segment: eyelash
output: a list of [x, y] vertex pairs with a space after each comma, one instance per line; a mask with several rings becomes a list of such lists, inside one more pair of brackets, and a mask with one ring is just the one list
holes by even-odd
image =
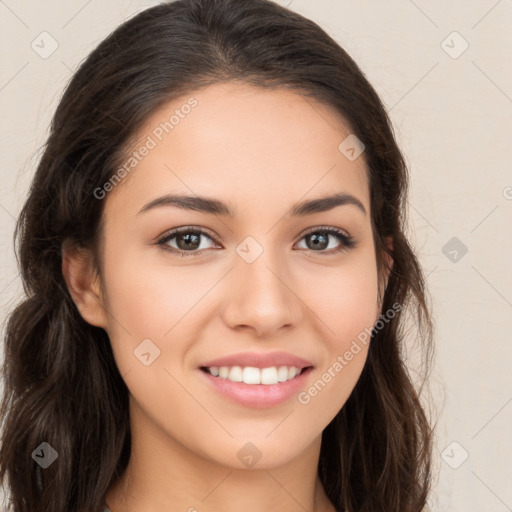
[[[168, 242], [180, 234], [189, 233], [200, 234], [210, 239], [215, 243], [220, 245], [216, 238], [210, 235], [201, 229], [188, 227], [177, 228], [165, 234], [157, 240], [156, 245], [167, 251], [184, 256], [198, 256], [203, 254], [207, 249], [189, 251], [185, 251], [167, 246]], [[301, 240], [309, 235], [321, 233], [325, 235], [334, 235], [341, 243], [340, 247], [333, 250], [325, 251], [317, 251], [306, 249], [311, 252], [330, 255], [354, 248], [357, 244], [354, 238], [340, 229], [331, 227], [321, 226], [308, 231], [302, 236]]]

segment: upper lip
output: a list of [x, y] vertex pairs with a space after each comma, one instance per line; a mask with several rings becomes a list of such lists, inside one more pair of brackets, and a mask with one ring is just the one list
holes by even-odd
[[261, 353], [247, 352], [228, 355], [224, 357], [209, 361], [201, 365], [201, 367], [220, 367], [225, 366], [230, 367], [234, 366], [264, 368], [276, 366], [292, 366], [302, 369], [313, 365], [307, 360], [289, 353], [283, 352]]

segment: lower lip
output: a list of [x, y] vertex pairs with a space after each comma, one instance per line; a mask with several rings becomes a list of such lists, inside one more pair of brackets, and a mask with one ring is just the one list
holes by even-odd
[[257, 384], [247, 384], [243, 382], [234, 382], [229, 380], [214, 376], [207, 372], [200, 369], [198, 370], [216, 390], [222, 395], [235, 402], [246, 407], [261, 408], [267, 408], [281, 404], [297, 394], [305, 383], [314, 367], [309, 367], [299, 375], [288, 381], [278, 383], [269, 385]]

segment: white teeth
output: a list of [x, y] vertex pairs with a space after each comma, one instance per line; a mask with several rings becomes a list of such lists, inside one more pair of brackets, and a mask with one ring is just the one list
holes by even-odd
[[263, 368], [261, 371], [261, 383], [264, 384], [268, 385], [273, 384], [277, 384], [278, 382], [278, 376], [276, 367], [271, 367], [269, 368]]
[[242, 369], [240, 366], [234, 366], [229, 370], [228, 379], [229, 380], [236, 382], [242, 382], [243, 378]]
[[229, 367], [225, 366], [223, 367], [211, 367], [207, 368], [208, 372], [212, 375], [223, 379], [227, 379], [236, 382], [243, 382], [247, 384], [258, 384], [271, 385], [290, 380], [301, 373], [301, 369], [296, 367], [291, 366], [269, 367], [260, 369], [255, 367], [243, 367], [237, 366]]
[[281, 366], [278, 370], [278, 380], [279, 382], [283, 382], [287, 380], [288, 378], [288, 368], [285, 366]]
[[243, 370], [243, 382], [247, 384], [260, 384], [261, 380], [260, 374], [260, 370], [258, 368], [252, 367], [245, 367]]

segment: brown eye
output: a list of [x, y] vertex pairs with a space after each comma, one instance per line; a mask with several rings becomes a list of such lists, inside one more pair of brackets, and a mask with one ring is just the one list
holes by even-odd
[[[348, 250], [356, 245], [354, 238], [342, 231], [335, 228], [327, 228], [317, 229], [315, 231], [311, 231], [304, 236], [302, 240], [306, 240], [306, 249], [310, 250], [314, 252], [329, 253], [329, 254], [338, 252], [342, 250]], [[331, 239], [336, 239], [338, 242], [338, 246], [330, 244]]]
[[201, 234], [193, 232], [187, 232], [189, 233], [184, 233], [176, 235], [172, 238], [175, 238], [177, 245], [180, 250], [189, 250], [198, 249], [200, 245], [201, 238]]
[[210, 248], [201, 242], [205, 239], [215, 242], [213, 238], [203, 231], [198, 229], [184, 228], [180, 229], [176, 229], [165, 235], [157, 241], [157, 245], [161, 246], [165, 249], [170, 251], [179, 253], [183, 256], [202, 254], [202, 251]]

